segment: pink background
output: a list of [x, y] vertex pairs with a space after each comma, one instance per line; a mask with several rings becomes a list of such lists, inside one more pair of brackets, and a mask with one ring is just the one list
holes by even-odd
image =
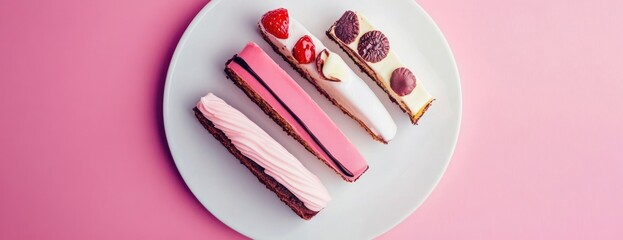
[[[175, 46], [188, 23], [207, 1], [187, 0], [154, 0], [34, 1], [0, 0], [0, 239], [173, 239], [244, 238], [216, 219], [195, 200], [178, 175], [167, 148], [161, 118], [161, 99], [166, 71]], [[440, 184], [427, 201], [406, 220], [380, 238], [458, 239], [623, 239], [623, 15], [623, 1], [463, 0], [418, 0], [440, 26], [454, 51], [462, 78], [464, 112], [460, 137], [453, 160]]]

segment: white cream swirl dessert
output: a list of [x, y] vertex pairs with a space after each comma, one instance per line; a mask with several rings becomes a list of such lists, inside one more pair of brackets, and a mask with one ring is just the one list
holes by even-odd
[[331, 199], [327, 190], [318, 177], [305, 168], [297, 159], [267, 133], [240, 112], [210, 92], [198, 102], [195, 110], [195, 114], [205, 128], [209, 130], [233, 154], [259, 178], [267, 187], [273, 191], [302, 218], [308, 219], [324, 208]]

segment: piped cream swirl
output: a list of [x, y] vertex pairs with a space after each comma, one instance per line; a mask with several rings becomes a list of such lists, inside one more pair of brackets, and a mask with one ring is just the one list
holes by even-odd
[[296, 158], [262, 129], [254, 123], [243, 114], [210, 92], [198, 102], [197, 107], [205, 117], [209, 120], [229, 138], [237, 149], [244, 155], [265, 169], [265, 173], [272, 177], [278, 182], [284, 186], [298, 198], [302, 201], [307, 208], [313, 211], [319, 211], [324, 208], [331, 199], [327, 190], [319, 179], [302, 165]]

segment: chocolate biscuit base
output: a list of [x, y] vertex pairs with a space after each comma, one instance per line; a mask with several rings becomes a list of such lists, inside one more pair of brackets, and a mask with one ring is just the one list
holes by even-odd
[[199, 109], [195, 107], [194, 110], [195, 115], [199, 121], [204, 127], [207, 130], [233, 155], [257, 177], [260, 182], [264, 184], [267, 188], [275, 193], [279, 198], [283, 202], [293, 210], [297, 215], [306, 220], [310, 219], [318, 213], [307, 208], [301, 200], [300, 200], [284, 186], [278, 182], [272, 177], [268, 175], [264, 172], [264, 168], [245, 156], [238, 150], [227, 136], [220, 129], [216, 128], [212, 122], [203, 116]]
[[385, 93], [387, 94], [391, 101], [397, 104], [402, 110], [404, 112], [408, 114], [412, 123], [416, 125], [418, 121], [428, 109], [432, 103], [436, 99], [433, 99], [426, 104], [425, 106], [415, 113], [409, 108], [401, 101], [396, 99], [390, 94], [389, 90], [384, 85], [381, 79], [374, 70], [370, 68], [364, 60], [356, 53], [347, 46], [345, 45], [333, 34], [336, 23], [329, 28], [326, 33], [329, 38], [338, 44], [341, 49], [345, 51], [350, 58], [358, 65], [361, 71], [365, 73], [376, 82], [378, 86], [382, 88]]
[[278, 47], [271, 42], [266, 34], [262, 31], [260, 26], [258, 24], [258, 29], [260, 33], [264, 39], [273, 49], [276, 52], [297, 71], [300, 75], [306, 79], [323, 95], [336, 106], [345, 114], [351, 118], [359, 123], [373, 139], [382, 143], [387, 144], [387, 141], [381, 137], [373, 133], [371, 129], [362, 121], [356, 117], [348, 111], [317, 84], [315, 80], [306, 72], [298, 65], [296, 60], [292, 58], [288, 58], [286, 55], [282, 54]]
[[[228, 78], [236, 85], [254, 102], [276, 123], [282, 127], [285, 132], [296, 140], [305, 147], [308, 151], [314, 155], [320, 160], [322, 161], [330, 168], [346, 181], [349, 182], [355, 182], [359, 177], [351, 181], [344, 176], [338, 172], [338, 170], [332, 167], [328, 160], [324, 160], [320, 155], [320, 154], [313, 150], [310, 145], [297, 134], [292, 126], [272, 108], [268, 102], [267, 102], [259, 95], [239, 76], [230, 68], [226, 65], [225, 72]], [[226, 64], [229, 64], [234, 58], [228, 60]], [[370, 167], [368, 166], [360, 176]]]

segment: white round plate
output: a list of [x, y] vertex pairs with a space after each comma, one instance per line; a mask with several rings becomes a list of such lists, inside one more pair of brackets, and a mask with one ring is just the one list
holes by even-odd
[[[247, 236], [256, 239], [353, 239], [372, 238], [381, 234], [399, 223], [409, 215], [427, 198], [442, 176], [450, 160], [457, 140], [461, 115], [461, 97], [459, 76], [452, 54], [442, 34], [428, 15], [412, 0], [377, 1], [373, 0], [343, 1], [328, 0], [300, 1], [285, 0], [263, 1], [231, 0], [213, 0], [197, 15], [180, 40], [170, 65], [164, 95], [164, 120], [169, 147], [181, 176], [199, 201], [215, 216], [230, 227]], [[355, 10], [362, 13], [388, 36], [394, 49], [436, 99], [417, 126], [411, 125], [408, 118], [368, 76], [359, 74], [379, 97], [398, 125], [398, 134], [387, 146], [376, 142], [355, 122], [334, 106], [274, 52], [256, 31], [257, 23], [262, 14], [278, 7], [288, 8], [290, 17], [296, 18], [331, 49], [342, 56], [353, 69], [358, 69], [340, 48], [326, 37], [325, 32], [346, 10]], [[293, 77], [336, 123], [367, 159], [370, 168], [356, 183], [347, 183], [290, 137], [266, 115], [238, 88], [223, 73], [225, 62], [244, 47], [248, 41], [255, 41], [284, 69]], [[198, 100], [211, 91], [245, 114], [302, 161], [304, 165], [319, 177], [329, 190], [333, 199], [326, 208], [309, 221], [302, 220], [265, 187], [197, 122], [192, 111]]]

